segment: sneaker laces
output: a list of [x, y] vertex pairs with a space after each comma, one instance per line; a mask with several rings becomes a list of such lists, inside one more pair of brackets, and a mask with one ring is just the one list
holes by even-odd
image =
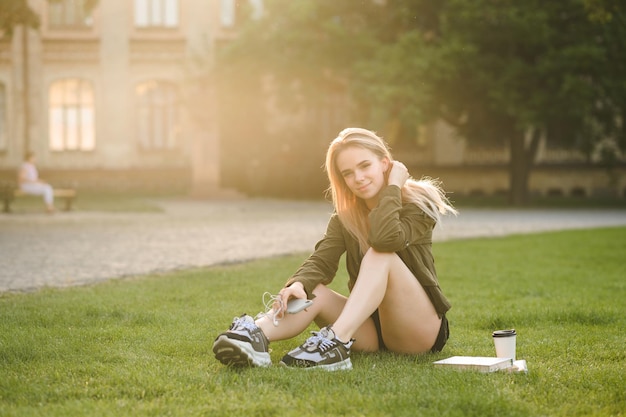
[[[255, 319], [258, 319], [262, 317], [269, 317], [272, 321], [274, 326], [276, 327], [279, 325], [279, 321], [283, 319], [285, 310], [282, 298], [279, 294], [275, 295], [268, 292], [263, 293], [263, 303], [265, 311], [258, 313]], [[277, 313], [273, 306], [278, 301], [280, 307]]]
[[231, 329], [242, 328], [248, 330], [253, 330], [257, 328], [257, 326], [254, 321], [250, 320], [246, 320], [246, 317], [250, 317], [248, 316], [242, 316], [240, 317], [234, 317], [233, 322]]
[[309, 337], [305, 342], [303, 348], [318, 348], [323, 351], [325, 351], [333, 347], [337, 344], [335, 341], [328, 338], [327, 333], [322, 331], [316, 332], [317, 331], [312, 331], [313, 336]]

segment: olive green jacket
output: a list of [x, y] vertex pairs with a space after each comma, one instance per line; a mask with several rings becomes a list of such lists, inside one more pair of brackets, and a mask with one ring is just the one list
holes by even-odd
[[[392, 184], [381, 192], [379, 203], [369, 214], [370, 230], [368, 241], [372, 249], [381, 252], [396, 252], [423, 287], [440, 316], [449, 310], [451, 306], [439, 287], [432, 252], [432, 232], [436, 222], [422, 211], [416, 204], [402, 204], [400, 188]], [[286, 287], [298, 281], [303, 284], [308, 296], [312, 297], [313, 289], [319, 284], [329, 284], [335, 277], [341, 256], [346, 252], [346, 265], [349, 276], [348, 288], [352, 289], [357, 278], [363, 256], [357, 240], [344, 228], [337, 214], [335, 212], [330, 218], [325, 235], [315, 246], [315, 250], [287, 282]]]

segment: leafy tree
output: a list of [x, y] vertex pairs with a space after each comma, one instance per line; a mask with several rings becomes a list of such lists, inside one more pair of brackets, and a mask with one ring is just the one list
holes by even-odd
[[600, 139], [612, 138], [625, 149], [626, 85], [623, 77], [626, 36], [625, 5], [609, 0], [564, 0], [560, 2], [500, 0], [447, 0], [443, 3], [424, 0], [398, 0], [390, 1], [268, 0], [268, 17], [246, 28], [238, 40], [225, 50], [228, 68], [254, 68], [258, 72], [273, 74], [280, 82], [276, 86], [287, 109], [311, 103], [320, 103], [329, 84], [347, 82], [355, 103], [354, 120], [364, 124], [375, 124], [377, 119], [398, 120], [412, 136], [417, 126], [438, 119], [447, 120], [471, 145], [490, 143], [509, 147], [511, 202], [522, 205], [527, 199], [528, 179], [541, 139], [562, 146], [575, 146], [589, 153]]
[[[426, 30], [420, 29], [404, 32], [393, 45], [383, 49], [372, 65], [392, 68], [391, 75], [382, 82], [389, 87], [400, 90], [396, 81], [406, 71], [423, 83], [402, 92], [404, 101], [415, 103], [414, 110], [425, 120], [444, 118], [472, 143], [503, 143], [509, 146], [511, 153], [511, 195], [513, 203], [524, 203], [527, 197], [527, 181], [541, 137], [558, 146], [575, 146], [589, 154], [598, 140], [613, 138], [623, 144], [624, 101], [626, 90], [623, 78], [617, 75], [623, 70], [625, 47], [623, 5], [620, 11], [617, 3], [596, 1], [541, 2], [537, 1], [481, 0], [477, 1], [447, 0], [445, 9], [440, 10], [435, 24]], [[419, 103], [409, 97], [421, 97]], [[375, 68], [370, 73], [380, 74]], [[415, 59], [405, 59], [412, 54]]]
[[[606, 36], [617, 34], [608, 25], [610, 18], [605, 16], [605, 24], [593, 21], [583, 2], [576, 0], [558, 2], [499, 0], [447, 0], [446, 9], [441, 11], [434, 33], [427, 37], [423, 31], [413, 31], [403, 35], [396, 44], [391, 46], [392, 52], [399, 47], [414, 51], [421, 59], [396, 62], [391, 67], [407, 69], [426, 85], [414, 92], [424, 100], [416, 106], [427, 120], [440, 116], [453, 125], [470, 143], [485, 142], [506, 143], [510, 149], [510, 185], [512, 203], [523, 204], [527, 199], [528, 177], [537, 152], [540, 139], [544, 136], [548, 142], [578, 146], [589, 150], [592, 143], [617, 133], [621, 109], [609, 101], [611, 96], [625, 97], [626, 90], [623, 85], [617, 89], [612, 77], [616, 66], [606, 56], [611, 47], [624, 51], [624, 42], [616, 43]], [[605, 83], [611, 84], [612, 92], [602, 88]], [[385, 81], [393, 83], [393, 77]]]
[[[35, 29], [38, 29], [40, 25], [40, 17], [35, 11], [30, 8], [27, 0], [0, 0], [0, 31], [5, 38], [11, 39], [14, 33], [15, 28], [22, 25]], [[99, 0], [84, 0], [84, 7], [86, 11], [90, 11], [95, 8]], [[51, 3], [59, 3], [65, 0], [47, 0]]]
[[[313, 119], [298, 117], [303, 113], [310, 113], [328, 106], [329, 97], [336, 93], [348, 92], [350, 78], [355, 71], [353, 67], [362, 56], [370, 55], [376, 44], [376, 37], [367, 35], [368, 21], [379, 8], [355, 0], [329, 1], [300, 1], [268, 0], [266, 4], [266, 18], [256, 21], [251, 19], [248, 25], [240, 28], [236, 40], [221, 45], [216, 69], [221, 93], [220, 101], [224, 180], [233, 182], [225, 185], [240, 187], [251, 193], [297, 196], [318, 196], [327, 184], [320, 172], [320, 162], [328, 143], [328, 135]], [[266, 112], [268, 85], [273, 97], [272, 106], [289, 120], [299, 120], [286, 129], [278, 130], [271, 128], [272, 121]], [[241, 179], [241, 160], [252, 161], [265, 178], [256, 175], [249, 183]], [[315, 141], [316, 137], [323, 137], [325, 142]], [[243, 8], [247, 2], [240, 2]]]

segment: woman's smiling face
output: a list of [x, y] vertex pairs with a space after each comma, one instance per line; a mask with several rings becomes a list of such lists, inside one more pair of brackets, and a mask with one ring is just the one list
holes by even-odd
[[349, 146], [338, 153], [336, 160], [336, 165], [339, 172], [350, 190], [359, 198], [363, 199], [371, 210], [378, 204], [378, 196], [380, 192], [386, 184], [385, 172], [387, 171], [390, 161], [386, 158], [381, 159], [371, 151], [367, 149], [355, 146]]

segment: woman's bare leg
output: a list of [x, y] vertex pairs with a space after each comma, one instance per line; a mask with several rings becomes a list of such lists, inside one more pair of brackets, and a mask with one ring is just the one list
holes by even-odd
[[311, 307], [296, 314], [286, 314], [278, 322], [277, 326], [274, 325], [271, 314], [263, 316], [255, 321], [256, 325], [261, 329], [269, 341], [275, 341], [288, 339], [296, 336], [305, 330], [314, 320], [324, 306], [316, 300]]
[[[347, 300], [344, 296], [338, 294], [322, 285], [318, 285], [314, 291], [316, 301], [318, 298], [329, 301], [325, 303], [331, 307], [325, 309], [316, 317], [315, 322], [320, 328], [334, 323], [341, 314], [345, 307]], [[355, 340], [351, 348], [354, 351], [367, 351], [371, 352], [379, 350], [378, 335], [372, 318], [368, 317], [360, 325], [352, 336]], [[350, 338], [346, 339], [338, 339], [344, 342], [348, 342]]]
[[[313, 305], [300, 313], [294, 314], [287, 314], [279, 322], [278, 326], [274, 326], [272, 319], [266, 316], [260, 318], [255, 322], [262, 330], [269, 341], [285, 340], [296, 336], [303, 332], [313, 321], [321, 328], [334, 322], [338, 318], [345, 306], [347, 298], [321, 284], [314, 289], [313, 293], [315, 297]], [[352, 346], [352, 350], [359, 350], [374, 351], [378, 350], [378, 339], [375, 327], [372, 319], [367, 319], [355, 331], [356, 342]]]
[[333, 330], [338, 339], [346, 341], [355, 336], [358, 330], [378, 307], [383, 339], [388, 349], [401, 353], [422, 353], [430, 350], [435, 341], [439, 331], [441, 321], [425, 291], [411, 272], [395, 253], [383, 253], [370, 249], [364, 256], [357, 281], [341, 313], [333, 325]]

